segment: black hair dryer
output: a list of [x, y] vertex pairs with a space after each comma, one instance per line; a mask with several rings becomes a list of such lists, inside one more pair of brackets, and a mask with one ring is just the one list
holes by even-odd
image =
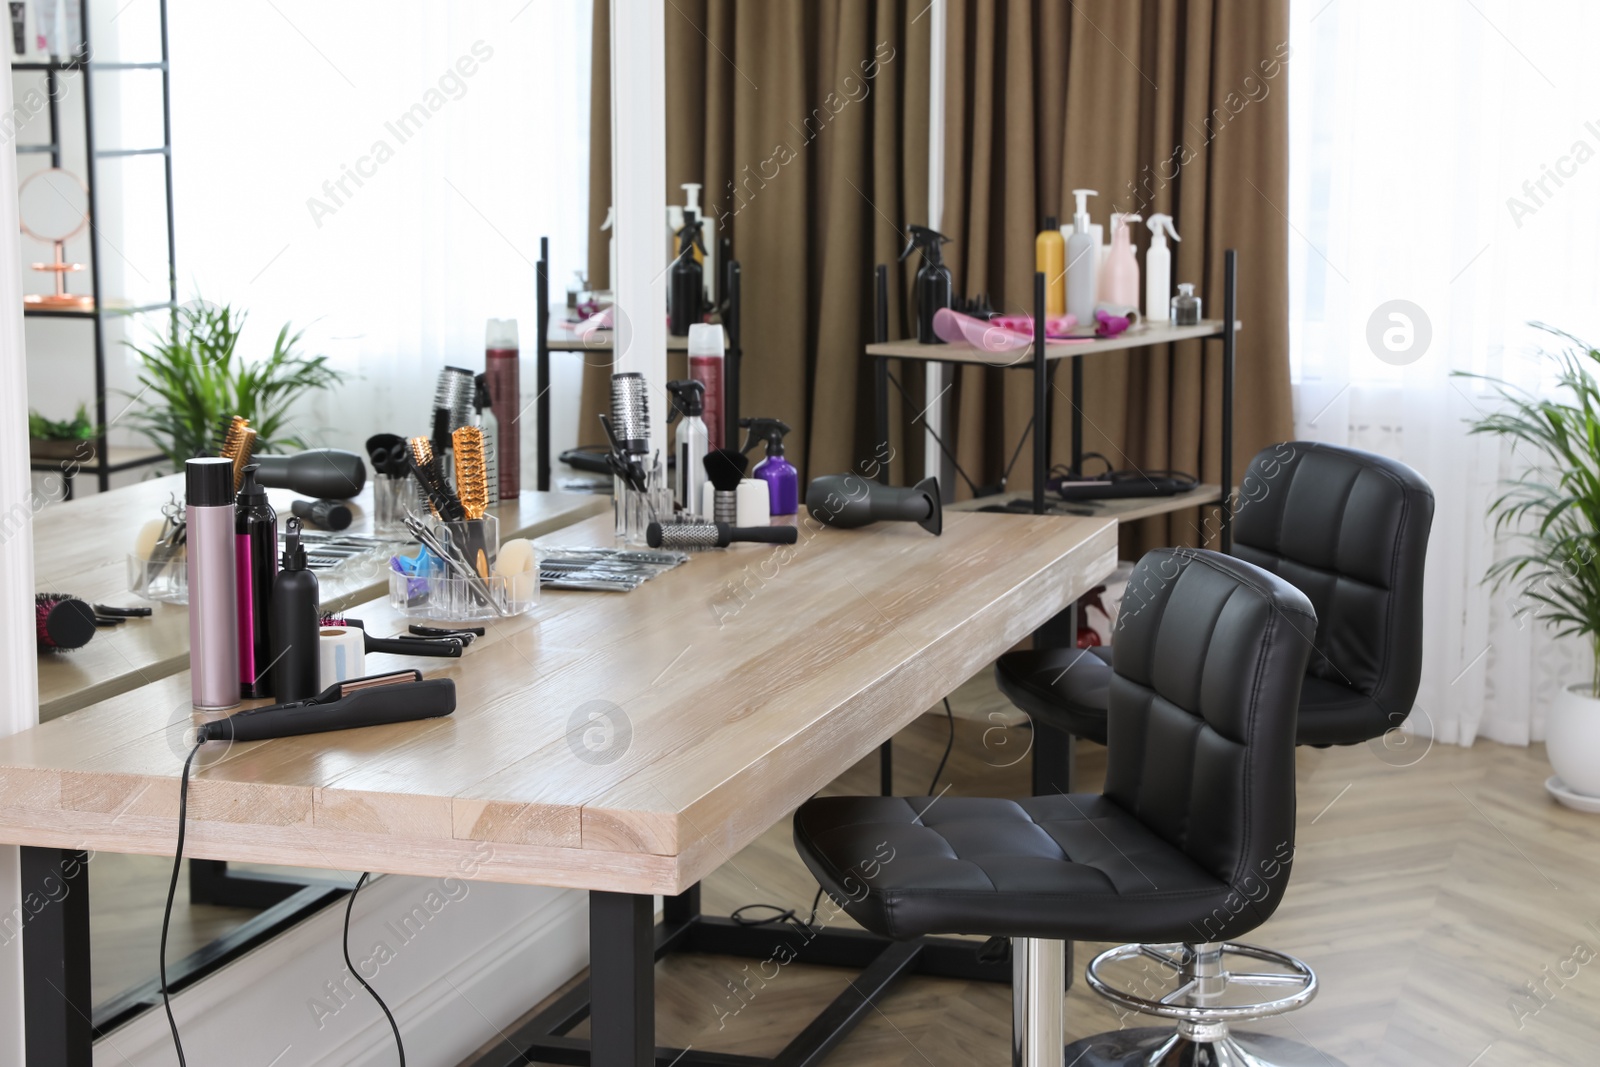
[[911, 487], [891, 487], [852, 473], [817, 477], [807, 488], [806, 506], [810, 515], [826, 525], [844, 529], [854, 529], [880, 521], [899, 521], [914, 522], [937, 537], [942, 531], [942, 510], [939, 486], [936, 478], [930, 477]]

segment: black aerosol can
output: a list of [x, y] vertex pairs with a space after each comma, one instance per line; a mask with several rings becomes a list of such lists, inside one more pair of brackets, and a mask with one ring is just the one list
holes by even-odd
[[919, 342], [925, 344], [943, 344], [934, 332], [933, 319], [937, 311], [950, 306], [952, 290], [951, 273], [942, 260], [942, 244], [948, 243], [950, 239], [926, 227], [911, 224], [908, 229], [910, 235], [907, 244], [900, 257], [902, 262], [916, 249], [920, 248], [923, 262], [915, 277], [913, 308]]

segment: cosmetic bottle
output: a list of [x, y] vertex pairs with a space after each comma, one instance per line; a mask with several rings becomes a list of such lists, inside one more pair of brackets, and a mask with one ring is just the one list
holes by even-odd
[[1174, 242], [1181, 240], [1174, 227], [1172, 217], [1162, 212], [1150, 215], [1147, 225], [1151, 232], [1150, 244], [1146, 254], [1144, 315], [1147, 322], [1156, 325], [1166, 325], [1170, 318], [1171, 288], [1171, 256], [1167, 241], [1169, 235]]
[[1092, 232], [1087, 202], [1087, 197], [1098, 195], [1094, 190], [1074, 189], [1073, 194], [1076, 199], [1073, 233], [1066, 243], [1066, 312], [1075, 317], [1080, 326], [1092, 324], [1098, 289], [1098, 240]]
[[700, 239], [701, 222], [696, 213], [685, 210], [685, 223], [677, 236], [677, 250], [669, 274], [669, 332], [674, 336], [686, 336], [692, 325], [702, 322], [704, 317], [704, 270], [697, 256], [703, 255]]
[[499, 480], [499, 499], [506, 500], [518, 498], [520, 490], [520, 438], [517, 418], [520, 410], [520, 367], [517, 320], [489, 319], [486, 331], [486, 376], [494, 417], [497, 421], [496, 452]]
[[[248, 699], [266, 696], [271, 692], [266, 670], [270, 661], [270, 600], [277, 569], [277, 517], [264, 489], [256, 482], [257, 467], [252, 463], [244, 468], [243, 482], [236, 499], [235, 516], [236, 568], [240, 697]], [[345, 511], [345, 525], [349, 520], [348, 508], [330, 501], [319, 501]]]
[[1043, 228], [1036, 237], [1036, 270], [1046, 275], [1046, 315], [1051, 318], [1062, 316], [1066, 310], [1065, 245], [1059, 229], [1057, 217], [1052, 215], [1045, 218]]
[[691, 216], [699, 220], [700, 226], [697, 245], [694, 255], [702, 270], [704, 299], [708, 306], [715, 306], [716, 301], [717, 257], [716, 253], [717, 247], [714, 220], [703, 212], [700, 202], [702, 183], [683, 183], [680, 187], [685, 193], [685, 204], [681, 212], [686, 220]]
[[795, 515], [798, 510], [798, 471], [785, 459], [783, 438], [791, 430], [788, 425], [779, 420], [770, 418], [741, 419], [740, 425], [748, 429], [748, 436], [742, 451], [748, 453], [759, 440], [766, 443], [766, 457], [752, 470], [752, 477], [766, 482], [769, 488], [771, 516]]
[[190, 645], [192, 702], [197, 709], [210, 710], [230, 708], [240, 703], [239, 628], [233, 461], [224, 457], [192, 458], [185, 463]]
[[709, 449], [707, 428], [702, 416], [704, 408], [704, 384], [693, 379], [668, 382], [666, 387], [672, 399], [674, 411], [681, 415], [674, 437], [675, 473], [675, 502], [689, 519], [704, 518], [699, 512], [706, 479], [703, 460]]
[[724, 334], [720, 324], [695, 323], [688, 328], [687, 354], [690, 378], [703, 384], [703, 420], [707, 429], [708, 449], [723, 448], [725, 439], [724, 372]]
[[280, 703], [305, 699], [320, 692], [319, 593], [317, 578], [307, 567], [306, 553], [301, 541], [302, 526], [298, 517], [287, 520], [282, 568], [274, 579], [271, 597], [271, 682], [273, 698]]
[[942, 260], [942, 245], [951, 240], [927, 227], [912, 225], [908, 227], [910, 237], [899, 258], [903, 262], [915, 248], [922, 252], [922, 264], [916, 275], [914, 290], [914, 315], [917, 326], [917, 340], [924, 344], [944, 344], [934, 331], [933, 320], [937, 311], [950, 307], [952, 290], [951, 273]]
[[1173, 324], [1177, 326], [1196, 326], [1201, 322], [1201, 299], [1194, 294], [1194, 285], [1190, 283], [1180, 283], [1177, 288], [1179, 292], [1173, 301]]
[[1113, 217], [1111, 251], [1106, 261], [1100, 284], [1099, 298], [1101, 303], [1121, 308], [1137, 308], [1140, 300], [1139, 269], [1132, 244], [1130, 223], [1142, 220], [1139, 215], [1115, 213]]

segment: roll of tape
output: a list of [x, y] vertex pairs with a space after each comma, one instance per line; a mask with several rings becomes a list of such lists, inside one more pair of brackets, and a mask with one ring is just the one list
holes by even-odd
[[320, 677], [324, 686], [340, 681], [364, 677], [364, 632], [359, 628], [325, 627], [320, 630], [319, 641]]
[[766, 526], [770, 524], [771, 491], [765, 480], [746, 478], [739, 483], [737, 490], [736, 525], [741, 527]]

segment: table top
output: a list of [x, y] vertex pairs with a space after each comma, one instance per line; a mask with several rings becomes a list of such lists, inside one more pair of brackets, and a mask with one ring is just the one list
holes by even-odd
[[[846, 532], [822, 527], [802, 514], [799, 545], [743, 545], [707, 553], [627, 594], [546, 591], [532, 615], [493, 623], [461, 660], [427, 660], [426, 673], [456, 679], [459, 709], [448, 718], [231, 746], [207, 745], [191, 787], [187, 854], [198, 857], [489, 880], [634, 893], [680, 893], [1112, 571], [1116, 557], [1115, 523], [1106, 519], [950, 514], [939, 539], [899, 522]], [[179, 780], [192, 718], [185, 673], [0, 740], [0, 842], [170, 856], [175, 843]], [[547, 544], [611, 543], [610, 519], [595, 517], [540, 540]], [[358, 609], [372, 632], [401, 629], [386, 603]], [[369, 673], [419, 663], [374, 655]]]
[[[187, 666], [189, 639], [186, 606], [144, 601], [128, 592], [127, 554], [132, 551], [138, 530], [175, 494], [182, 500], [183, 475], [174, 474], [83, 498], [47, 505], [34, 516], [35, 589], [69, 593], [94, 603], [152, 606], [154, 615], [101, 631], [81, 650], [39, 656], [38, 671], [41, 719], [48, 719], [157, 680]], [[611, 508], [609, 496], [527, 492], [496, 507], [502, 537], [537, 536]], [[350, 566], [318, 574], [323, 605], [333, 610], [374, 597], [387, 588], [387, 569], [382, 566]], [[345, 533], [372, 533], [371, 481], [350, 504], [354, 520]], [[286, 490], [267, 491], [281, 518], [289, 516], [289, 503], [302, 497]]]
[[[613, 347], [614, 333], [610, 330], [597, 331], [586, 341], [574, 331], [577, 325], [552, 316], [547, 334], [547, 347], [549, 351], [585, 351], [610, 352]], [[687, 336], [669, 334], [667, 338], [667, 352], [687, 352]], [[724, 327], [724, 339], [727, 344], [727, 333]]]
[[[1194, 326], [1181, 327], [1164, 324], [1149, 324], [1134, 327], [1114, 337], [1072, 342], [1046, 343], [1046, 361], [1083, 357], [1116, 351], [1218, 336], [1224, 333], [1224, 321], [1207, 319]], [[1032, 346], [997, 351], [967, 344], [923, 344], [912, 338], [868, 345], [865, 351], [868, 356], [939, 362], [977, 364], [999, 367], [1024, 366], [1032, 363]], [[1242, 328], [1242, 323], [1236, 321], [1235, 330]]]

